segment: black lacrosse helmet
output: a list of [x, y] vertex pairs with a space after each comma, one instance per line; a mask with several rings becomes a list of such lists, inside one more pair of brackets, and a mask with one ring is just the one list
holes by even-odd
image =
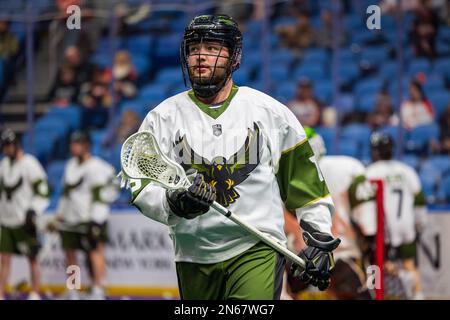
[[72, 143], [91, 144], [91, 138], [88, 132], [81, 130], [77, 130], [72, 133], [70, 137], [70, 142]]
[[5, 145], [9, 144], [13, 144], [17, 145], [19, 144], [19, 140], [16, 134], [10, 129], [6, 129], [1, 133], [0, 140], [0, 147], [2, 147]]
[[392, 159], [393, 155], [394, 141], [390, 134], [378, 132], [374, 132], [370, 138], [370, 143], [372, 151], [372, 158], [378, 158], [382, 160], [387, 160]]
[[[238, 69], [241, 61], [242, 47], [242, 35], [237, 23], [228, 15], [199, 15], [192, 20], [186, 28], [180, 50], [180, 58], [182, 66], [184, 80], [187, 85], [186, 79], [188, 78], [196, 95], [202, 98], [210, 98], [215, 96], [223, 87], [233, 72]], [[226, 69], [226, 74], [219, 82], [213, 83], [213, 79], [217, 68], [215, 67], [210, 78], [210, 82], [201, 84], [194, 82], [189, 71], [188, 61], [189, 51], [189, 44], [211, 41], [218, 42], [228, 48], [230, 56]]]

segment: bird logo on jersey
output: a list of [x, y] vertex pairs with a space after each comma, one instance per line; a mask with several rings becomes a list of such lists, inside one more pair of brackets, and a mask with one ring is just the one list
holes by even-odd
[[174, 144], [175, 155], [175, 159], [186, 171], [191, 168], [204, 175], [205, 181], [216, 188], [217, 192], [217, 201], [222, 205], [226, 207], [237, 200], [240, 196], [235, 187], [247, 179], [250, 173], [259, 165], [262, 152], [262, 135], [258, 126], [254, 122], [254, 130], [249, 128], [246, 139], [242, 147], [228, 159], [221, 156], [217, 156], [211, 161], [199, 155], [189, 146], [185, 134], [181, 137], [179, 132], [177, 132]]
[[23, 182], [23, 177], [19, 177], [21, 178], [12, 186], [8, 186], [4, 183], [1, 183], [1, 187], [0, 190], [2, 190], [2, 188], [6, 195], [6, 199], [9, 201], [11, 201], [13, 194], [19, 189]]

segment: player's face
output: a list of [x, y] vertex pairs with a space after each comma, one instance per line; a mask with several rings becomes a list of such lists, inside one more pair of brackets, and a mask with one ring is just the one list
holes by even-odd
[[17, 147], [12, 143], [8, 143], [4, 145], [2, 149], [4, 155], [7, 157], [11, 158], [15, 158], [17, 153]]
[[196, 43], [189, 46], [188, 51], [189, 49], [188, 62], [190, 75], [194, 82], [200, 84], [217, 84], [225, 77], [229, 61], [229, 49], [218, 42], [204, 42], [200, 43]]
[[70, 149], [72, 156], [77, 157], [83, 157], [88, 151], [88, 146], [89, 145], [78, 142], [72, 142], [70, 145]]

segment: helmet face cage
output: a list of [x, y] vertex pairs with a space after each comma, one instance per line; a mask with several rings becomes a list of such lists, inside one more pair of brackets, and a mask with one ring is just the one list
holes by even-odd
[[[195, 17], [185, 30], [184, 38], [180, 48], [180, 56], [185, 84], [186, 86], [188, 79], [196, 95], [203, 98], [209, 98], [215, 96], [223, 87], [233, 72], [239, 68], [242, 50], [242, 36], [235, 22], [229, 17], [225, 15], [216, 16], [208, 15]], [[189, 69], [194, 66], [189, 66], [188, 59], [190, 55], [190, 45], [197, 44], [201, 45], [205, 42], [215, 42], [220, 44], [220, 48], [219, 53], [209, 55], [217, 58], [211, 74], [206, 80], [201, 77], [193, 77]], [[228, 60], [225, 66], [219, 66], [218, 63], [219, 58], [227, 58]], [[223, 78], [217, 78], [218, 69], [226, 68]], [[224, 45], [229, 49], [229, 56], [227, 57], [222, 54]], [[208, 56], [208, 54], [201, 53], [202, 56]], [[200, 62], [200, 52], [193, 55], [198, 54]]]

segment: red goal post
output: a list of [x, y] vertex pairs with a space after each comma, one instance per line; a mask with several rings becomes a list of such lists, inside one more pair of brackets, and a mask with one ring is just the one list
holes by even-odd
[[380, 286], [375, 289], [376, 300], [384, 300], [384, 264], [385, 238], [384, 234], [385, 218], [383, 195], [383, 179], [371, 179], [370, 182], [375, 186], [376, 196], [375, 195], [376, 204], [377, 230], [375, 238], [375, 262], [378, 267], [380, 271]]

